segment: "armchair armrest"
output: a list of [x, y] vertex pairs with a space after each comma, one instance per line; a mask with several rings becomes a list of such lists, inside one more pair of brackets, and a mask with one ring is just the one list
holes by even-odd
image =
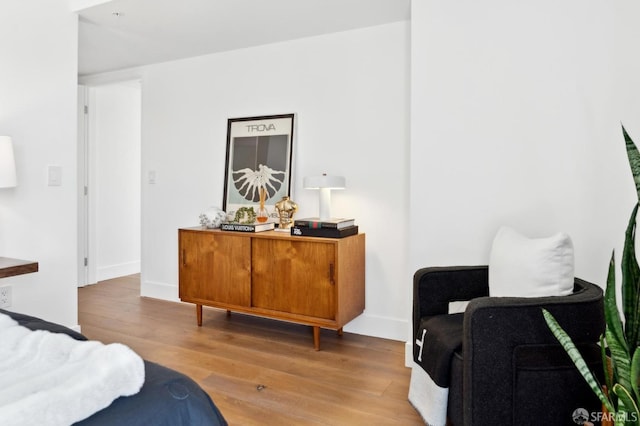
[[[514, 398], [514, 382], [516, 363], [516, 349], [527, 346], [542, 350], [559, 347], [558, 342], [548, 328], [542, 314], [542, 308], [549, 310], [578, 346], [595, 345], [604, 331], [604, 315], [602, 291], [599, 287], [575, 278], [574, 293], [568, 296], [529, 298], [507, 298], [485, 297], [472, 300], [465, 312], [463, 330], [463, 377], [465, 422], [470, 418], [472, 424], [488, 424], [497, 418], [511, 418], [509, 399]], [[564, 365], [572, 365], [567, 355]], [[496, 398], [503, 402], [497, 404]], [[558, 350], [563, 358], [564, 353]]]
[[413, 300], [413, 335], [415, 336], [419, 327], [420, 319], [426, 316], [448, 314], [448, 302], [469, 300], [479, 297], [488, 296], [488, 266], [431, 267], [419, 269], [414, 275]]

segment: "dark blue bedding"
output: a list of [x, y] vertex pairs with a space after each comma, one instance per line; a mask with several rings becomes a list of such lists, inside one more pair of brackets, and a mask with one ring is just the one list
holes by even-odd
[[[226, 421], [207, 393], [196, 383], [186, 375], [154, 363], [145, 360], [145, 382], [139, 393], [131, 396], [118, 398], [108, 407], [98, 412], [86, 419], [75, 424], [81, 426], [115, 425], [140, 426], [145, 425], [164, 426], [192, 426], [227, 425]], [[8, 315], [22, 325], [32, 330], [46, 330], [58, 333], [65, 333], [78, 340], [87, 340], [85, 336], [61, 325], [45, 321], [37, 318], [0, 309], [0, 313]]]

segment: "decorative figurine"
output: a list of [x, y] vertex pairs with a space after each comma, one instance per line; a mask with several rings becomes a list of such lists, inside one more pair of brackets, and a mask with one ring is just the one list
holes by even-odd
[[208, 228], [218, 228], [226, 217], [226, 213], [217, 207], [210, 207], [202, 213], [199, 217], [201, 226]]
[[280, 220], [278, 229], [287, 230], [291, 228], [293, 224], [293, 217], [296, 212], [298, 208], [297, 204], [291, 200], [288, 196], [284, 196], [282, 199], [275, 204], [276, 212], [277, 210]]

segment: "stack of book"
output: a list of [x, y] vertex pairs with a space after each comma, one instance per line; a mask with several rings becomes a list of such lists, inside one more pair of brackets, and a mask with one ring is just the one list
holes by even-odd
[[352, 235], [358, 234], [358, 227], [355, 223], [355, 220], [350, 218], [333, 218], [326, 220], [321, 220], [316, 217], [314, 218], [307, 218], [294, 220], [294, 225], [291, 229], [291, 236], [298, 236], [324, 237], [333, 238], [340, 238]]
[[221, 230], [225, 231], [246, 232], [260, 232], [269, 230], [273, 230], [275, 226], [275, 222], [271, 222], [248, 224], [244, 224], [229, 222], [223, 222], [221, 225]]

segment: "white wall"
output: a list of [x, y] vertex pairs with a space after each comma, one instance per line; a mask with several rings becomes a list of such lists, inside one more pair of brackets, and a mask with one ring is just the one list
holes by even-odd
[[294, 200], [301, 204], [300, 216], [316, 213], [316, 194], [301, 188], [301, 177], [326, 171], [347, 176], [349, 190], [334, 193], [334, 214], [356, 217], [367, 236], [367, 311], [347, 328], [355, 332], [404, 339], [409, 332], [411, 276], [418, 267], [433, 265], [486, 264], [494, 232], [505, 223], [534, 238], [562, 230], [572, 235], [576, 250], [576, 275], [603, 285], [611, 249], [621, 247], [622, 233], [635, 198], [620, 131], [621, 120], [640, 141], [639, 62], [634, 53], [638, 7], [632, 1], [617, 1], [613, 4], [545, 1], [527, 5], [495, 0], [479, 4], [469, 0], [453, 3], [413, 0], [410, 44], [408, 38], [409, 25], [402, 23], [183, 60], [134, 70], [143, 80], [143, 173], [157, 171], [157, 185], [143, 185], [143, 294], [177, 299], [176, 227], [197, 225], [197, 214], [208, 205], [221, 205], [227, 117], [297, 112], [297, 141], [294, 151]]
[[[227, 117], [297, 112], [297, 143], [294, 149], [294, 199], [301, 204], [300, 216], [316, 212], [316, 194], [301, 188], [302, 176], [325, 172], [346, 175], [349, 189], [334, 194], [333, 213], [356, 217], [367, 237], [367, 311], [347, 329], [368, 334], [404, 339], [408, 329], [410, 276], [418, 266], [487, 263], [492, 236], [500, 224], [509, 224], [532, 236], [563, 230], [572, 234], [576, 248], [576, 274], [602, 285], [611, 248], [620, 247], [624, 227], [635, 198], [618, 126], [621, 120], [640, 141], [639, 63], [637, 49], [639, 6], [630, 0], [610, 2], [544, 1], [529, 5], [502, 0], [445, 2], [413, 0], [410, 44], [407, 22], [207, 56], [153, 66], [143, 69], [143, 172], [156, 169], [159, 183], [143, 187], [143, 291], [149, 295], [177, 298], [176, 228], [197, 224], [197, 214], [208, 205], [221, 203]], [[76, 322], [75, 142], [77, 21], [64, 0], [7, 0], [0, 15], [0, 133], [14, 136], [19, 187], [0, 191], [0, 255], [39, 260], [41, 272], [0, 281], [14, 284], [14, 308], [73, 326]], [[46, 187], [45, 171], [48, 164], [63, 166], [63, 186]], [[411, 48], [411, 76], [409, 80], [409, 44]], [[411, 85], [411, 115], [409, 111], [409, 81]], [[409, 119], [411, 135], [409, 162]]]
[[366, 279], [366, 313], [345, 328], [349, 331], [404, 340], [407, 328], [406, 313], [410, 306], [407, 294], [407, 283], [400, 280], [406, 269], [408, 172], [406, 168], [409, 131], [408, 116], [409, 26], [406, 22], [205, 56], [146, 67], [142, 72], [143, 112], [143, 175], [156, 170], [157, 184], [143, 184], [142, 294], [148, 296], [177, 300], [177, 228], [198, 225], [198, 214], [209, 205], [222, 205], [227, 118], [296, 112], [292, 197], [299, 205], [299, 217], [317, 215], [318, 192], [302, 189], [302, 177], [324, 172], [346, 176], [348, 188], [332, 195], [332, 214], [338, 216], [353, 216], [367, 236]]
[[96, 270], [96, 279], [99, 281], [140, 272], [141, 222], [141, 90], [138, 82], [126, 82], [117, 84], [103, 85], [90, 88], [90, 165], [91, 173], [90, 192], [91, 216], [90, 225], [95, 227], [90, 243], [90, 252], [89, 261]]
[[[13, 136], [19, 186], [15, 188], [0, 190], [0, 255], [39, 261], [40, 272], [0, 280], [0, 285], [13, 284], [13, 305], [9, 309], [39, 316], [71, 326], [77, 325], [76, 258], [76, 95], [77, 73], [77, 16], [69, 12], [67, 0], [7, 0], [2, 2], [0, 18], [0, 133]], [[46, 184], [46, 170], [48, 165], [62, 166], [62, 186], [49, 188]]]
[[487, 264], [493, 236], [500, 225], [510, 225], [533, 238], [564, 230], [573, 237], [576, 255], [576, 275], [604, 286], [611, 249], [621, 247], [624, 229], [635, 198], [620, 127], [621, 120], [640, 142], [639, 59], [637, 53], [639, 7], [636, 2], [543, 1], [527, 3], [498, 0], [449, 2], [414, 0], [412, 4], [412, 74], [410, 223], [421, 223], [410, 235], [410, 272], [421, 266], [476, 264]]

